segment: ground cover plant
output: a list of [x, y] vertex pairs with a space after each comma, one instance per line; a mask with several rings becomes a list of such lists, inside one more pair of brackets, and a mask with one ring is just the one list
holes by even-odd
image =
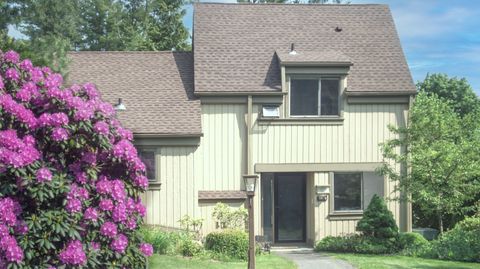
[[34, 67], [29, 60], [20, 60], [17, 52], [9, 51], [0, 55], [0, 209], [0, 268], [141, 268], [145, 266], [147, 256], [152, 254], [152, 246], [144, 243], [138, 229], [146, 212], [139, 196], [149, 183], [145, 175], [145, 166], [140, 160], [132, 143], [132, 133], [122, 128], [115, 118], [112, 106], [102, 101], [94, 85], [90, 83], [63, 88], [63, 77], [47, 68]]

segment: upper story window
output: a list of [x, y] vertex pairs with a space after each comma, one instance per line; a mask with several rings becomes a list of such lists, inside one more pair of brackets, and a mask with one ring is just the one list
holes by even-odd
[[290, 78], [290, 116], [295, 117], [309, 117], [332, 116], [339, 116], [339, 106], [340, 80], [337, 78]]
[[138, 148], [138, 154], [143, 163], [145, 164], [146, 168], [146, 175], [149, 181], [157, 181], [157, 176], [156, 170], [157, 168], [155, 159], [155, 150], [153, 149], [142, 148]]

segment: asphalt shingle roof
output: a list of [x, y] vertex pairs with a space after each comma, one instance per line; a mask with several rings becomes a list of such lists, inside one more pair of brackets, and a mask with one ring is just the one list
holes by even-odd
[[[194, 54], [195, 92], [280, 91], [281, 83], [279, 61], [274, 52], [287, 53], [294, 42], [297, 53], [325, 50], [337, 51], [353, 62], [348, 79], [348, 92], [415, 92], [415, 87], [404, 56], [389, 8], [385, 5], [360, 5], [242, 4], [195, 3], [193, 44]], [[337, 26], [342, 31], [336, 31]]]
[[123, 111], [118, 111], [117, 116], [123, 125], [138, 135], [189, 136], [201, 135], [200, 102], [193, 95], [193, 57], [191, 53], [169, 52], [71, 52], [68, 57], [72, 60], [69, 67], [68, 84], [90, 82], [95, 84], [101, 93], [103, 100], [116, 104], [121, 97], [127, 109]]

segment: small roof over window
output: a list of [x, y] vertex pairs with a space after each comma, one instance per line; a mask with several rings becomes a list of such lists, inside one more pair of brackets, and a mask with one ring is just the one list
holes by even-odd
[[276, 53], [281, 65], [298, 66], [309, 66], [313, 65], [318, 66], [349, 66], [353, 65], [353, 63], [348, 56], [338, 51], [333, 50], [311, 51], [298, 51], [294, 54], [287, 51], [281, 51], [277, 50]]

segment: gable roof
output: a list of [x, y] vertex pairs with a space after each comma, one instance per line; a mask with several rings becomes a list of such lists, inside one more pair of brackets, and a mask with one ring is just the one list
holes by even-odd
[[200, 101], [193, 96], [193, 58], [192, 53], [171, 52], [71, 52], [68, 56], [71, 60], [69, 67], [68, 84], [90, 82], [95, 83], [101, 94], [103, 100], [115, 105], [120, 97], [127, 109], [123, 111], [117, 111], [117, 116], [123, 125], [133, 131], [135, 135], [176, 136], [197, 136], [201, 135]]
[[[295, 43], [295, 49], [300, 55], [305, 52], [335, 51], [349, 59], [354, 65], [350, 67], [347, 92], [415, 92], [415, 87], [403, 53], [389, 8], [385, 5], [341, 5], [289, 4], [238, 4], [196, 3], [194, 14], [194, 35], [193, 39], [194, 55], [195, 92], [256, 92], [281, 90], [280, 62], [275, 52], [288, 53], [291, 43]], [[335, 31], [338, 26], [342, 31]]]

